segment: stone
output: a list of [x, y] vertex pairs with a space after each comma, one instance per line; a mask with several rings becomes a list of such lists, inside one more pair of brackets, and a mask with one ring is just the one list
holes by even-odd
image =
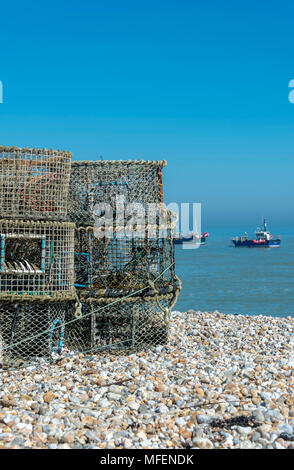
[[56, 398], [56, 397], [55, 393], [54, 393], [50, 391], [48, 391], [44, 396], [43, 401], [44, 399], [44, 402], [49, 404], [50, 402]]
[[211, 420], [212, 422], [213, 417], [209, 415], [199, 414], [198, 413], [196, 418], [199, 425], [200, 424], [206, 424], [210, 422]]
[[140, 407], [140, 403], [136, 401], [131, 401], [126, 405], [132, 410], [133, 410], [137, 411]]
[[63, 443], [70, 444], [70, 445], [74, 443], [75, 439], [74, 433], [73, 432], [69, 432], [67, 433], [63, 436], [62, 441]]
[[209, 439], [205, 438], [194, 438], [192, 441], [193, 445], [198, 448], [203, 449], [211, 449], [213, 448], [213, 444]]
[[98, 435], [97, 437], [97, 434], [91, 430], [87, 430], [85, 433], [85, 437], [89, 440], [88, 441], [96, 442], [100, 442], [100, 439]]

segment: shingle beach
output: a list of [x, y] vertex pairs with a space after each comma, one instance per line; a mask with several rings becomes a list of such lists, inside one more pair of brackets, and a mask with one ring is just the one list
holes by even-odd
[[98, 355], [68, 354], [53, 365], [44, 360], [21, 369], [10, 371], [0, 370], [0, 448], [100, 448], [104, 449], [123, 448], [132, 449], [209, 448], [294, 448], [294, 318], [284, 317], [228, 315], [217, 312], [200, 312], [191, 310], [185, 313], [174, 311], [171, 316], [170, 340], [168, 345], [155, 347], [135, 354], [116, 355], [105, 352]]

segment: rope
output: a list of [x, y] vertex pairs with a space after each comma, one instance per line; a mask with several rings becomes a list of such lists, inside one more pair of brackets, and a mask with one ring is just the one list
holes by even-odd
[[126, 166], [132, 166], [145, 165], [159, 167], [161, 168], [167, 165], [167, 164], [166, 160], [157, 161], [147, 160], [99, 160], [95, 161], [73, 161], [72, 164], [73, 167], [77, 166], [86, 166], [84, 167], [91, 166], [100, 166], [115, 165], [117, 166], [118, 164]]
[[[16, 156], [19, 156], [23, 154], [29, 154], [30, 158], [32, 158], [36, 155], [44, 157], [67, 157], [71, 158], [72, 157], [72, 153], [67, 151], [62, 151], [58, 150], [50, 149], [49, 150], [45, 148], [41, 149], [33, 148], [34, 149], [26, 148], [20, 148], [16, 146], [0, 146], [0, 153], [5, 153], [5, 154], [9, 153], [16, 154]], [[15, 156], [14, 154], [13, 157]]]
[[[41, 221], [29, 220], [24, 220], [4, 219], [0, 219], [0, 224], [4, 226], [4, 228], [9, 228], [11, 227], [20, 229], [25, 228], [49, 228], [53, 229], [58, 228], [75, 229], [76, 225], [71, 222], [50, 221], [46, 221], [40, 220]], [[20, 234], [20, 238], [25, 238], [29, 236]]]
[[159, 180], [160, 196], [160, 200], [162, 204], [163, 202], [163, 187], [162, 178], [162, 174], [161, 167], [158, 172]]
[[32, 302], [45, 302], [70, 301], [76, 299], [76, 294], [74, 289], [71, 291], [59, 291], [47, 293], [41, 293], [39, 294], [35, 292], [31, 294], [27, 292], [0, 292], [0, 301], [4, 301], [13, 303], [16, 302], [23, 302], [27, 301]]

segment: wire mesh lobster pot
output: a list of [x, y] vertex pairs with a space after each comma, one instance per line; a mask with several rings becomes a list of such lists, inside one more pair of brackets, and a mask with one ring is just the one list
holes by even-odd
[[56, 220], [64, 220], [67, 214], [67, 200], [69, 184], [71, 161], [71, 153], [67, 152], [43, 149], [35, 149], [0, 146], [0, 217], [7, 218], [11, 217], [16, 218]]
[[176, 300], [180, 285], [175, 281], [175, 285], [170, 287], [169, 291], [163, 294], [157, 291], [156, 295], [152, 289], [141, 295], [111, 298], [93, 290], [85, 291], [80, 296], [83, 318], [68, 326], [67, 333], [67, 338], [75, 338], [75, 345], [94, 352], [109, 350], [115, 352], [122, 352], [147, 348], [154, 346], [167, 344], [169, 333], [169, 314]]
[[71, 297], [74, 289], [74, 235], [75, 225], [67, 222], [5, 220], [1, 219], [0, 224], [0, 300], [18, 299], [25, 296], [29, 298], [41, 296], [49, 298], [59, 296], [63, 299], [67, 297]]
[[19, 366], [23, 361], [32, 360], [41, 357], [50, 358], [55, 353], [60, 353], [63, 347], [65, 330], [65, 315], [73, 308], [74, 302], [69, 300], [65, 301], [56, 300], [46, 301], [27, 301], [15, 302], [0, 301], [0, 337], [1, 341], [0, 362], [2, 362], [2, 367]]
[[75, 260], [76, 288], [92, 288], [98, 290], [117, 291], [122, 296], [124, 292], [128, 292], [144, 287], [160, 276], [159, 282], [161, 287], [167, 287], [173, 281], [175, 272], [174, 261], [174, 249], [171, 229], [163, 230], [155, 230], [151, 236], [148, 230], [135, 232], [122, 231], [113, 233], [111, 237], [97, 238], [93, 227], [76, 229], [75, 236]]
[[163, 201], [162, 190], [162, 168], [166, 165], [166, 161], [85, 161], [85, 162], [72, 162], [70, 181], [68, 208], [69, 218], [79, 226], [94, 225], [95, 221], [95, 212], [97, 204], [108, 204], [115, 212], [117, 208], [118, 196], [124, 209], [131, 203], [139, 203], [145, 205], [148, 203], [160, 203]]
[[79, 310], [79, 317], [77, 314], [77, 305], [75, 302], [75, 306], [74, 310], [70, 309], [66, 312], [65, 321], [66, 325], [65, 336], [65, 346], [73, 351], [77, 351], [86, 353], [92, 350], [92, 344], [91, 321], [91, 311], [87, 308], [85, 303], [80, 303], [78, 308]]

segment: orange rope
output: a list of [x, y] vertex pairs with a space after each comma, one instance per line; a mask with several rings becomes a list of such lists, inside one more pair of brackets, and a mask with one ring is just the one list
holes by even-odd
[[160, 168], [158, 171], [159, 182], [160, 198], [162, 204], [163, 202], [163, 189], [162, 176], [162, 172]]

